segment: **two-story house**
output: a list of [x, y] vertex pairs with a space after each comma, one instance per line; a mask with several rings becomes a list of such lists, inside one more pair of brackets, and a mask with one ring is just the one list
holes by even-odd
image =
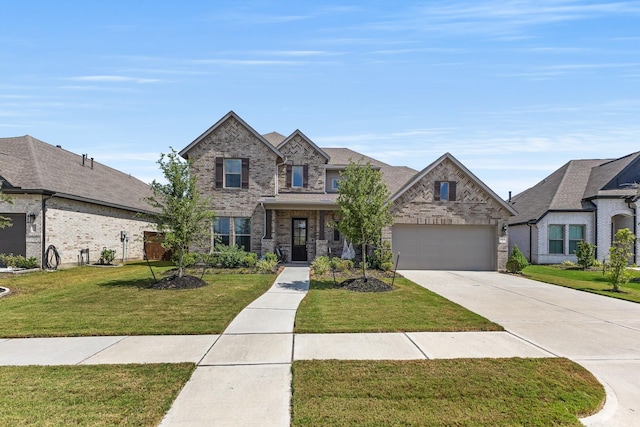
[[398, 265], [403, 269], [452, 269], [493, 270], [505, 268], [508, 247], [506, 224], [515, 211], [450, 154], [445, 154], [420, 172], [407, 167], [395, 167], [345, 148], [321, 148], [297, 129], [288, 137], [275, 132], [261, 135], [233, 112], [229, 112], [181, 151], [180, 155], [192, 162], [192, 172], [197, 175], [200, 191], [211, 200], [211, 206], [217, 217], [212, 228], [212, 245], [215, 238], [226, 244], [236, 244], [261, 255], [279, 248], [289, 261], [312, 261], [316, 256], [331, 254], [340, 256], [344, 241], [334, 225], [339, 221], [337, 191], [340, 173], [351, 161], [370, 164], [381, 171], [391, 195], [390, 200], [394, 221], [393, 226], [384, 231], [383, 238], [391, 241], [394, 254], [402, 254]]

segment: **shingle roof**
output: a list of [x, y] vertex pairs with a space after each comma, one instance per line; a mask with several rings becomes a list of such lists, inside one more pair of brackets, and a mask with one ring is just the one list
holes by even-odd
[[518, 224], [533, 220], [539, 220], [547, 211], [576, 211], [593, 209], [593, 205], [587, 200], [597, 196], [608, 195], [619, 196], [630, 195], [631, 190], [604, 188], [628, 166], [640, 156], [640, 152], [616, 159], [599, 159], [571, 160], [536, 185], [520, 193], [512, 198], [512, 205], [517, 210], [518, 214], [510, 219], [510, 224]]
[[152, 194], [149, 185], [131, 176], [99, 163], [91, 160], [87, 158], [83, 167], [83, 156], [46, 143], [27, 135], [22, 137], [0, 138], [0, 176], [5, 182], [5, 187], [21, 188], [27, 192], [41, 191], [54, 192], [61, 196], [89, 201], [109, 206], [124, 208], [136, 211], [151, 212], [156, 210], [142, 200]]
[[262, 135], [269, 143], [276, 147], [286, 139], [287, 138], [283, 135], [277, 132], [272, 132]]

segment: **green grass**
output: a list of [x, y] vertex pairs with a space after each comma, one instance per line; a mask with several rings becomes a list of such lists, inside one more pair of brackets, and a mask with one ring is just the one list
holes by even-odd
[[377, 293], [369, 292], [355, 292], [334, 288], [332, 279], [311, 279], [309, 292], [300, 305], [296, 315], [295, 333], [385, 332], [408, 331], [468, 331], [503, 330], [502, 327], [404, 278], [396, 277], [394, 291]]
[[71, 366], [43, 367], [39, 366], [15, 367], [0, 367], [0, 392], [3, 402], [0, 412], [0, 426], [34, 425], [41, 426], [156, 426], [167, 411], [195, 368], [194, 364], [174, 364]]
[[405, 361], [296, 361], [293, 365], [293, 385], [292, 426], [347, 426], [352, 425], [375, 426], [404, 425], [444, 426], [581, 426], [577, 418], [595, 413], [604, 402], [604, 390], [594, 377], [582, 367], [566, 359], [517, 359], [472, 359]]
[[[523, 270], [524, 275], [530, 279], [580, 290], [634, 302], [640, 302], [640, 283], [635, 282], [631, 282], [621, 288], [621, 292], [612, 292], [612, 286], [608, 281], [602, 270], [565, 269], [557, 266], [541, 265], [530, 265]], [[632, 271], [632, 277], [640, 277], [640, 272], [636, 271]]]
[[[270, 287], [275, 275], [245, 274], [212, 274], [203, 276], [209, 285], [201, 288], [188, 290], [157, 290], [145, 288], [153, 282], [150, 272], [145, 263], [135, 263], [116, 268], [81, 267], [53, 272], [39, 272], [22, 275], [12, 275], [0, 278], [0, 286], [11, 288], [12, 294], [7, 297], [0, 298], [0, 336], [6, 337], [124, 335], [199, 334], [214, 334], [222, 332], [239, 312]], [[165, 264], [155, 264], [156, 275], [170, 267]]]

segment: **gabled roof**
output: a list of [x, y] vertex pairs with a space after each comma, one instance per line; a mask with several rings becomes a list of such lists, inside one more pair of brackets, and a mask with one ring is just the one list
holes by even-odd
[[418, 172], [406, 166], [395, 167], [390, 165], [347, 148], [323, 148], [323, 151], [327, 153], [330, 157], [329, 165], [342, 166], [346, 166], [352, 161], [356, 163], [369, 163], [374, 167], [378, 168], [382, 173], [382, 177], [390, 193], [393, 194], [412, 177]]
[[271, 132], [266, 134], [262, 135], [266, 140], [274, 146], [276, 147], [286, 139], [286, 136], [283, 135], [277, 132]]
[[508, 211], [515, 215], [516, 211], [507, 203], [502, 199], [477, 177], [452, 155], [447, 152], [435, 161], [419, 172], [410, 180], [393, 194], [390, 199], [392, 202], [398, 199], [401, 195], [412, 187], [422, 179], [441, 163], [446, 160], [450, 161], [477, 184], [481, 188], [493, 198], [496, 202], [504, 207]]
[[257, 139], [263, 143], [279, 157], [284, 159], [284, 156], [277, 149], [277, 148], [261, 135], [257, 132], [240, 117], [235, 112], [231, 111], [204, 132], [186, 147], [178, 153], [183, 157], [188, 159], [188, 152], [195, 146], [230, 118], [233, 118], [253, 134]]
[[129, 175], [87, 158], [83, 161], [83, 156], [75, 154], [60, 147], [51, 145], [27, 135], [13, 138], [0, 138], [0, 176], [3, 181], [3, 188], [8, 192], [57, 194], [57, 196], [141, 212], [152, 212], [156, 210], [142, 200], [153, 195], [149, 185]]
[[627, 179], [636, 175], [640, 181], [640, 151], [617, 159], [597, 159], [571, 160], [534, 186], [513, 197], [512, 204], [519, 214], [511, 218], [511, 224], [522, 224], [530, 221], [537, 222], [549, 211], [592, 211], [594, 207], [590, 200], [604, 196], [622, 197], [635, 194], [635, 190], [625, 187], [624, 184], [628, 184]]
[[314, 143], [305, 135], [299, 130], [297, 128], [290, 136], [285, 139], [277, 146], [278, 150], [282, 150], [282, 148], [297, 136], [299, 136], [319, 153], [323, 157], [329, 162], [330, 156], [324, 151], [320, 148]]

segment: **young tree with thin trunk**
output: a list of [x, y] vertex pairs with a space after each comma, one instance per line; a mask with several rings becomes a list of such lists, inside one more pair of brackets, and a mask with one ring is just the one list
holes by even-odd
[[190, 173], [190, 163], [181, 158], [172, 147], [171, 152], [167, 154], [162, 154], [158, 162], [166, 180], [166, 185], [155, 180], [151, 184], [153, 195], [145, 200], [160, 211], [155, 217], [157, 230], [164, 234], [163, 246], [173, 252], [178, 266], [178, 276], [182, 278], [184, 267], [184, 257], [191, 247], [204, 246], [210, 237], [212, 221], [216, 214], [209, 207], [208, 200], [202, 199], [197, 187], [197, 177]]
[[[12, 222], [11, 219], [6, 217], [0, 216], [0, 229], [1, 229], [12, 226]], [[0, 191], [0, 202], [7, 202], [5, 203], [13, 204], [12, 198]], [[2, 181], [0, 181], [1, 185]]]
[[630, 258], [633, 254], [632, 248], [635, 242], [636, 236], [627, 228], [623, 228], [616, 232], [613, 243], [609, 250], [609, 259], [607, 263], [607, 270], [609, 281], [612, 284], [614, 292], [620, 292], [620, 286], [624, 285], [629, 281], [630, 275], [627, 269], [629, 265]]
[[341, 219], [337, 226], [340, 232], [354, 244], [361, 245], [363, 275], [366, 281], [367, 245], [380, 243], [383, 228], [392, 224], [393, 219], [388, 202], [389, 193], [380, 171], [373, 168], [370, 163], [364, 165], [351, 162], [341, 174], [344, 179], [339, 182], [338, 191], [339, 195], [337, 201], [340, 211]]

